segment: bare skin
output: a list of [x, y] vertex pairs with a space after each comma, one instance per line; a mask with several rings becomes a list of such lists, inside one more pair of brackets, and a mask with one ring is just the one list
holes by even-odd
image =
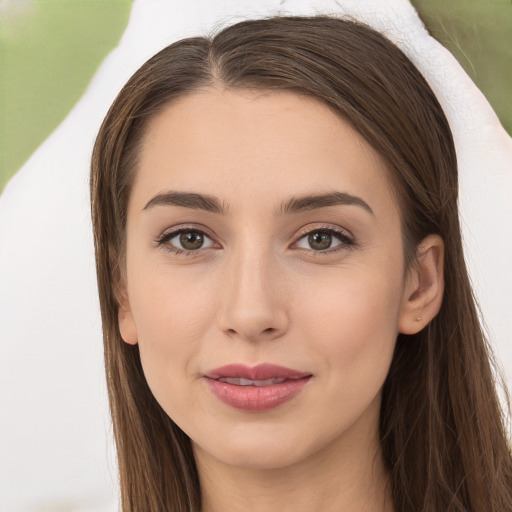
[[[359, 134], [320, 103], [290, 93], [236, 92], [213, 88], [182, 98], [167, 107], [150, 122], [143, 142], [137, 174], [129, 202], [127, 229], [126, 277], [120, 288], [119, 323], [124, 342], [139, 345], [146, 380], [162, 408], [191, 437], [201, 482], [203, 512], [238, 511], [324, 511], [391, 512], [393, 508], [378, 439], [378, 425], [382, 386], [389, 370], [397, 334], [418, 332], [438, 313], [442, 297], [443, 242], [438, 236], [429, 236], [421, 243], [417, 265], [404, 269], [400, 213], [390, 189], [384, 162]], [[298, 395], [274, 408], [258, 412], [242, 410], [225, 403], [212, 393], [205, 374], [233, 362], [251, 367], [266, 362], [307, 373], [309, 381]]]
[[[356, 425], [351, 432], [346, 432], [344, 443], [333, 443], [310, 457], [286, 468], [269, 469], [265, 468], [257, 470], [241, 467], [235, 472], [231, 466], [220, 463], [196, 445], [195, 449], [200, 471], [203, 508], [203, 512], [220, 512], [225, 510], [274, 512], [313, 511], [337, 512], [343, 510], [370, 512], [375, 511], [392, 512], [392, 499], [386, 486], [386, 473], [380, 452], [379, 442], [375, 435], [375, 425], [368, 423], [372, 428], [358, 430]], [[344, 464], [339, 461], [350, 461], [350, 464]]]

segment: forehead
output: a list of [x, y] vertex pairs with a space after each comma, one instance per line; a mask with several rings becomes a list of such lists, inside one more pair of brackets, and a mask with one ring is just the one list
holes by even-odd
[[384, 204], [392, 202], [384, 160], [352, 127], [319, 101], [289, 92], [235, 91], [212, 88], [183, 97], [167, 106], [149, 122], [144, 135], [131, 199], [140, 206], [155, 195], [169, 189], [201, 193], [218, 196], [234, 207], [276, 202], [286, 196], [325, 192], [335, 188], [359, 196], [363, 195], [370, 201]]

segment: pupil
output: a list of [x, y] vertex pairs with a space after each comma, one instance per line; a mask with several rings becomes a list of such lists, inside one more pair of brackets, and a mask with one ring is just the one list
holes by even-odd
[[322, 250], [327, 249], [331, 246], [332, 240], [332, 236], [328, 233], [317, 232], [309, 235], [309, 243], [312, 248], [318, 250]]
[[180, 236], [180, 242], [183, 247], [187, 250], [193, 250], [198, 249], [202, 246], [204, 241], [201, 233], [192, 231], [187, 232], [183, 232]]

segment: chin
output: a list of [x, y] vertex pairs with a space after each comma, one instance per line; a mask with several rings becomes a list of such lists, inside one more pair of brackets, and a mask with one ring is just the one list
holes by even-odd
[[220, 453], [216, 450], [211, 450], [208, 454], [226, 465], [232, 467], [237, 467], [241, 469], [262, 470], [266, 470], [279, 469], [291, 466], [300, 461], [302, 457], [293, 448], [276, 450], [269, 448], [242, 446], [230, 446]]
[[199, 451], [227, 465], [247, 469], [263, 469], [268, 470], [289, 467], [312, 455], [319, 447], [311, 446], [311, 437], [306, 435], [294, 435], [289, 432], [280, 434], [264, 428], [257, 427], [257, 431], [243, 431], [231, 433], [222, 439], [204, 438], [209, 440], [203, 444], [192, 441], [195, 452]]

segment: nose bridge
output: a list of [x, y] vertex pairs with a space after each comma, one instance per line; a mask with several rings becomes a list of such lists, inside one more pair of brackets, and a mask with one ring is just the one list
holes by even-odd
[[287, 317], [280, 291], [277, 262], [272, 250], [263, 244], [258, 244], [253, 241], [235, 248], [226, 263], [226, 286], [221, 317], [222, 330], [230, 334], [237, 334], [244, 339], [272, 338], [280, 335], [286, 330], [287, 322]]

